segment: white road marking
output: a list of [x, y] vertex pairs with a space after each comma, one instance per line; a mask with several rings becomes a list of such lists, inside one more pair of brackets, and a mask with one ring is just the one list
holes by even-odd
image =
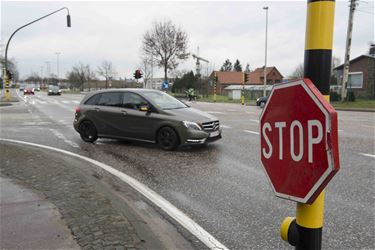
[[99, 167], [120, 179], [132, 187], [136, 190], [179, 223], [187, 230], [194, 235], [204, 243], [208, 248], [213, 249], [217, 249], [226, 250], [229, 248], [226, 247], [210, 234], [206, 231], [199, 225], [168, 201], [151, 189], [145, 185], [131, 177], [120, 171], [110, 166], [90, 158], [80, 155], [64, 150], [53, 147], [22, 141], [14, 140], [10, 139], [0, 138], [0, 141], [22, 144], [51, 150], [75, 157], [80, 159], [91, 163]]
[[258, 135], [261, 134], [259, 132], [247, 130], [244, 130], [244, 132], [245, 132]]
[[217, 111], [205, 111], [206, 113], [217, 114], [225, 114], [223, 112]]
[[45, 101], [39, 100], [37, 100], [35, 101], [41, 104], [47, 104], [47, 102]]
[[255, 112], [246, 111], [247, 114], [255, 114]]
[[226, 125], [220, 125], [220, 127], [225, 128], [232, 128], [230, 126]]
[[254, 119], [250, 119], [251, 122], [259, 123], [259, 120]]
[[374, 158], [375, 158], [375, 155], [362, 153], [359, 153], [360, 155], [369, 157]]
[[363, 127], [375, 128], [375, 126], [365, 125], [360, 125]]
[[39, 126], [52, 124], [49, 122], [44, 122], [40, 121], [42, 122], [24, 122], [20, 125], [25, 126]]
[[66, 104], [72, 102], [67, 100], [62, 100], [61, 102]]
[[63, 134], [58, 131], [54, 129], [49, 129], [56, 137], [62, 140], [66, 143], [73, 147], [78, 148], [80, 147], [74, 142], [67, 139]]

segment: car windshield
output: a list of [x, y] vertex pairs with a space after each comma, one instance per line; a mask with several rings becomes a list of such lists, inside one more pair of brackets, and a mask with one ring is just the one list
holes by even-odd
[[146, 91], [142, 93], [154, 102], [155, 105], [164, 110], [169, 109], [177, 109], [189, 107], [183, 103], [175, 98], [163, 92], [147, 91]]
[[49, 89], [52, 90], [59, 90], [59, 87], [57, 86], [49, 86]]

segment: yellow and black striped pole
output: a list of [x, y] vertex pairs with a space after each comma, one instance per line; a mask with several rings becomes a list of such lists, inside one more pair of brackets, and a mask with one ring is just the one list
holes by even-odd
[[[335, 0], [308, 0], [305, 45], [304, 72], [304, 77], [309, 78], [329, 102], [330, 82], [333, 36]], [[307, 204], [297, 203], [297, 207], [296, 218], [286, 217], [281, 226], [280, 232], [283, 240], [288, 241], [291, 245], [295, 246], [297, 250], [316, 250], [321, 249], [322, 230], [323, 226], [324, 204], [324, 191], [323, 191], [311, 205]]]

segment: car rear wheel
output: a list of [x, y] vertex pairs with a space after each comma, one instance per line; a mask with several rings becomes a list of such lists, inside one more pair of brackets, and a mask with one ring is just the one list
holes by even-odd
[[97, 131], [95, 126], [92, 122], [88, 121], [84, 121], [80, 124], [79, 128], [79, 132], [81, 137], [83, 141], [88, 142], [92, 142], [96, 141], [98, 137], [97, 135]]
[[157, 138], [157, 142], [160, 147], [164, 150], [173, 150], [177, 147], [179, 143], [179, 139], [177, 133], [170, 127], [163, 127], [158, 131]]

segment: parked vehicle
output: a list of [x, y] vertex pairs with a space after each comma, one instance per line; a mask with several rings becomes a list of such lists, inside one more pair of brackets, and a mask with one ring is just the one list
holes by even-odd
[[261, 97], [256, 100], [256, 105], [259, 106], [263, 108], [268, 100], [268, 96], [263, 96], [265, 97]]
[[188, 145], [203, 144], [215, 141], [221, 138], [221, 131], [219, 120], [215, 117], [211, 115], [190, 107], [177, 99], [161, 91], [145, 89], [123, 89], [119, 90], [102, 90], [87, 94], [76, 109], [75, 117], [73, 125], [75, 129], [80, 135], [83, 140], [87, 142], [93, 142], [98, 138], [112, 138], [127, 139], [157, 143], [163, 150], [172, 150], [181, 145]]
[[26, 95], [30, 95], [30, 94], [34, 95], [35, 93], [33, 88], [25, 88], [23, 91], [25, 96]]
[[61, 91], [58, 86], [52, 85], [50, 85], [48, 89], [48, 95], [61, 95]]

